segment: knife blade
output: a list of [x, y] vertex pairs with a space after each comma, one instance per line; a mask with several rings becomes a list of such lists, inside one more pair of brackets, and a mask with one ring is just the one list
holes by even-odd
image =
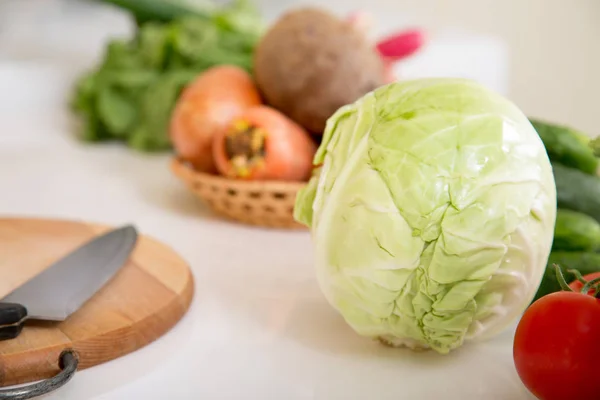
[[138, 236], [137, 230], [131, 225], [126, 225], [95, 238], [75, 250], [56, 262], [32, 279], [14, 290], [2, 299], [0, 303], [0, 340], [13, 338], [19, 335], [23, 327], [23, 323], [28, 319], [63, 321], [78, 309], [113, 277], [120, 268], [124, 266], [135, 246]]

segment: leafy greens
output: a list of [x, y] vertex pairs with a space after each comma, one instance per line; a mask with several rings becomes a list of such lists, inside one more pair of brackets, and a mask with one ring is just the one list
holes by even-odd
[[78, 78], [71, 101], [72, 110], [81, 118], [83, 125], [80, 135], [82, 140], [92, 142], [119, 140], [140, 151], [163, 151], [171, 148], [168, 131], [170, 113], [181, 90], [202, 71], [219, 64], [233, 64], [251, 71], [254, 47], [261, 35], [263, 26], [257, 10], [245, 0], [239, 0], [200, 16], [193, 13], [167, 21], [152, 20], [141, 23], [133, 39], [113, 39], [108, 43], [101, 64]]

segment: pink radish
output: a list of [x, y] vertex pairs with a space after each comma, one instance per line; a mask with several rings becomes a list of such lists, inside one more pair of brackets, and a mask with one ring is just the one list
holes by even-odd
[[[414, 54], [418, 49], [422, 47], [425, 41], [425, 36], [421, 29], [414, 28], [405, 30], [389, 35], [378, 41], [375, 45], [381, 56], [392, 61], [396, 61]], [[366, 35], [374, 24], [374, 20], [373, 15], [365, 11], [356, 11], [349, 14], [346, 21], [356, 29]]]
[[414, 54], [424, 43], [424, 36], [421, 30], [415, 29], [410, 29], [387, 37], [379, 41], [376, 46], [382, 57], [396, 61]]

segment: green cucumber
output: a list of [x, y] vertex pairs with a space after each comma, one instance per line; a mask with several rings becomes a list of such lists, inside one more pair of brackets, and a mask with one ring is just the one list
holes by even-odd
[[587, 251], [594, 252], [600, 249], [600, 223], [593, 218], [585, 214], [575, 211], [563, 209], [559, 209], [557, 213], [552, 251]]
[[541, 283], [535, 296], [534, 301], [547, 294], [562, 290], [556, 277], [556, 272], [553, 266], [556, 263], [562, 270], [568, 283], [576, 280], [573, 274], [566, 271], [569, 269], [576, 269], [583, 275], [600, 271], [600, 254], [588, 252], [570, 252], [561, 251], [557, 252], [552, 252], [549, 257], [544, 275]]
[[531, 123], [538, 133], [543, 142], [549, 157], [551, 161], [557, 162], [569, 167], [577, 169], [588, 174], [596, 174], [599, 164], [599, 160], [595, 157], [593, 148], [589, 145], [590, 138], [585, 139], [585, 135], [569, 127], [553, 124], [535, 119], [529, 118]]
[[566, 209], [583, 213], [593, 217], [596, 221], [600, 222], [600, 177], [587, 174], [577, 169], [567, 167], [556, 162], [552, 162], [553, 171], [557, 193], [557, 202], [558, 208]]

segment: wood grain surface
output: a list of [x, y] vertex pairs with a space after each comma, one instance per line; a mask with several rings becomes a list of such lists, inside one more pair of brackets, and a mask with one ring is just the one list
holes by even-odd
[[[141, 348], [164, 334], [180, 320], [189, 307], [194, 293], [193, 277], [187, 263], [169, 247], [147, 236], [140, 235], [135, 249], [127, 264], [101, 289], [76, 312], [61, 323], [28, 320], [21, 334], [16, 340], [0, 341], [0, 386], [8, 386], [51, 377], [60, 371], [58, 361], [60, 353], [67, 348], [76, 349], [80, 360], [79, 369], [85, 369], [119, 357]], [[56, 261], [97, 235], [113, 228], [88, 223], [58, 220], [22, 219], [0, 219], [0, 299]]]

